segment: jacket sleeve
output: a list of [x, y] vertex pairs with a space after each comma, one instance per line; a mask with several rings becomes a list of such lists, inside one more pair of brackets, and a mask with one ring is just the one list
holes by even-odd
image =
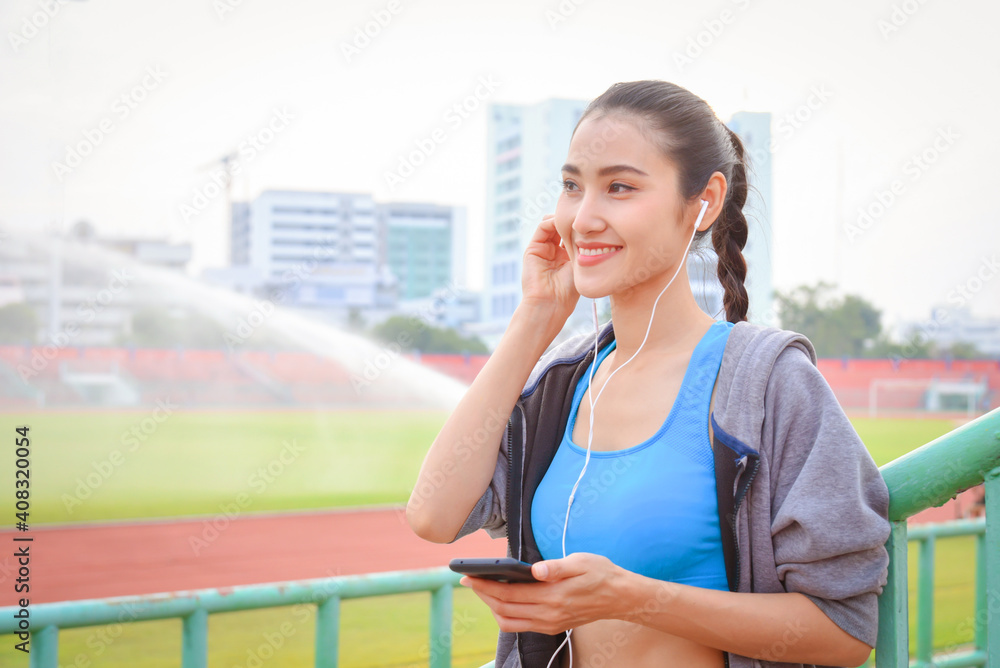
[[[492, 538], [507, 537], [506, 516], [508, 485], [508, 468], [509, 464], [508, 451], [509, 433], [505, 431], [500, 444], [495, 470], [491, 481], [452, 542], [481, 528], [485, 529]], [[528, 392], [553, 361], [580, 353], [581, 341], [585, 349], [593, 335], [588, 332], [581, 332], [550, 348], [536, 363], [527, 381], [522, 389], [522, 393]], [[612, 330], [610, 321], [605, 326], [601, 336], [605, 336]], [[507, 429], [511, 429], [509, 420]]]
[[492, 538], [501, 538], [506, 536], [506, 502], [508, 471], [508, 444], [507, 432], [510, 428], [509, 422], [501, 440], [495, 468], [492, 479], [456, 536], [449, 542], [453, 542], [481, 528], [486, 530]]
[[875, 463], [837, 401], [829, 385], [803, 349], [788, 347], [779, 354], [769, 378], [765, 395], [764, 441], [772, 444], [770, 455], [771, 533], [778, 576], [787, 591], [805, 594], [834, 622], [852, 636], [874, 647], [876, 641], [878, 617], [877, 598], [887, 580], [888, 555], [884, 545], [890, 533], [888, 518], [889, 492]]

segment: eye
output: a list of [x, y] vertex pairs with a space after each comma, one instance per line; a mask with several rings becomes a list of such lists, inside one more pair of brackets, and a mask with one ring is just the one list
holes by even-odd
[[[620, 193], [634, 190], [636, 189], [632, 187], [621, 183], [611, 183], [610, 190], [614, 193]], [[622, 189], [617, 191], [616, 188]]]
[[569, 180], [563, 180], [562, 182], [563, 190], [568, 192], [569, 191], [576, 186], [576, 184]]

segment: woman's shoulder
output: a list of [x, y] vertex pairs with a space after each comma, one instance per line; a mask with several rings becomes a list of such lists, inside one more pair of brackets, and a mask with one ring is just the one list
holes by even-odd
[[[554, 342], [536, 363], [522, 391], [524, 393], [531, 393], [543, 375], [556, 364], [571, 363], [581, 361], [594, 346], [595, 333], [591, 331], [576, 331], [560, 341]], [[603, 348], [614, 338], [613, 324], [609, 321], [602, 326], [598, 334], [599, 347]]]
[[795, 331], [741, 321], [736, 323], [731, 329], [721, 363], [717, 389], [726, 394], [732, 391], [749, 392], [763, 391], [777, 365], [786, 368], [815, 367], [817, 359], [814, 347], [807, 337]]
[[[815, 350], [808, 338], [798, 332], [743, 321], [735, 324], [729, 335], [717, 378], [715, 416], [720, 425], [730, 433], [748, 435], [758, 433], [764, 420], [774, 409], [774, 399], [785, 394], [784, 409], [792, 409], [797, 401], [790, 401], [804, 379], [814, 381], [817, 374]], [[808, 401], [808, 396], [799, 398]]]
[[727, 353], [732, 357], [746, 357], [765, 360], [776, 358], [788, 348], [798, 349], [805, 353], [814, 366], [817, 359], [814, 346], [806, 336], [798, 332], [777, 327], [741, 321], [734, 324], [727, 343]]

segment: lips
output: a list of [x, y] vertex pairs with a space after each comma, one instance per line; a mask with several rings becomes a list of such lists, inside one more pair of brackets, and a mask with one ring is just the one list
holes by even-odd
[[622, 247], [604, 247], [602, 248], [593, 248], [595, 249], [581, 248], [579, 249], [580, 255], [589, 256], [595, 256], [608, 253], [609, 252], [613, 252], [620, 249]]
[[622, 248], [622, 246], [591, 244], [585, 246], [577, 245], [577, 261], [580, 266], [591, 266], [601, 262], [617, 254]]

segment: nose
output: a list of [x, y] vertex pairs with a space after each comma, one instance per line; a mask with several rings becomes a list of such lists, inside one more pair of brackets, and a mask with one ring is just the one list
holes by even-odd
[[573, 212], [572, 230], [579, 236], [585, 237], [601, 231], [607, 226], [598, 198], [587, 193], [581, 197], [578, 205]]

